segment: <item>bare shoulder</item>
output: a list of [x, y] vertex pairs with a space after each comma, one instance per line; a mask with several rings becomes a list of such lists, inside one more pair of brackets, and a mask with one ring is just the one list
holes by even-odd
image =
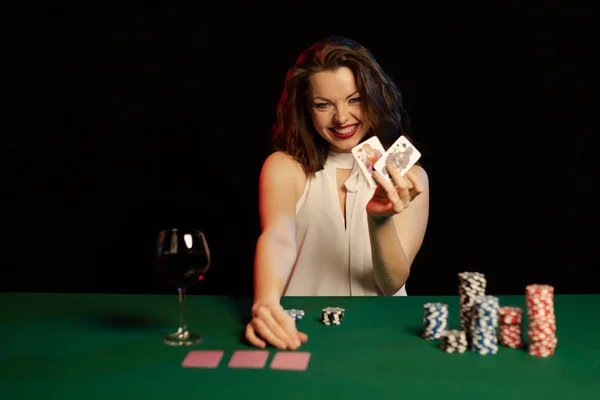
[[289, 191], [293, 191], [295, 200], [298, 200], [304, 190], [307, 179], [301, 164], [288, 154], [281, 151], [276, 151], [267, 157], [262, 167], [260, 179], [260, 187], [265, 188], [270, 187], [274, 189]]
[[286, 153], [282, 151], [276, 151], [269, 155], [264, 162], [264, 166], [267, 167], [285, 168], [289, 170], [297, 169], [302, 172], [302, 167], [293, 157]]
[[411, 169], [412, 174], [413, 174], [418, 181], [423, 187], [424, 191], [429, 189], [429, 179], [428, 175], [426, 171], [422, 166], [418, 165], [414, 165]]

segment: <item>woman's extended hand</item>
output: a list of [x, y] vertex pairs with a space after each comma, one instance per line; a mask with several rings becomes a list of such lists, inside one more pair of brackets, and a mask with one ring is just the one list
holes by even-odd
[[254, 305], [252, 309], [252, 320], [247, 324], [245, 334], [246, 339], [253, 345], [260, 348], [264, 348], [269, 344], [279, 349], [283, 350], [287, 349], [291, 350], [295, 350], [308, 340], [308, 335], [297, 331], [295, 321], [283, 308], [279, 303], [275, 302]]
[[416, 165], [411, 168], [404, 176], [400, 176], [399, 170], [390, 165], [386, 167], [392, 179], [393, 183], [389, 182], [381, 175], [375, 171], [373, 173], [373, 178], [378, 185], [373, 196], [366, 206], [367, 213], [371, 216], [379, 217], [390, 216], [401, 213], [409, 206], [411, 201], [425, 190], [417, 177], [416, 169], [421, 167]]

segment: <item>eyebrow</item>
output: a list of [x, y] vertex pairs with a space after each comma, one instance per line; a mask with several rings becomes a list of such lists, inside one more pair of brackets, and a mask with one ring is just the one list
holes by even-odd
[[[320, 99], [328, 102], [332, 102], [331, 100], [321, 96], [315, 96], [314, 95], [313, 100]], [[353, 93], [347, 96], [346, 99], [347, 99], [353, 96], [358, 93], [360, 92], [358, 90]]]

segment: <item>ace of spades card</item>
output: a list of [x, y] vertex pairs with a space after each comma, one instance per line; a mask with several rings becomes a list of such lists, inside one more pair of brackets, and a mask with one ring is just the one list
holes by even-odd
[[390, 164], [396, 167], [400, 171], [400, 175], [404, 176], [409, 169], [416, 163], [421, 156], [421, 154], [405, 136], [401, 136], [385, 153], [375, 164], [375, 170], [379, 172], [386, 179], [390, 182], [393, 183], [391, 178], [387, 170], [386, 165]]

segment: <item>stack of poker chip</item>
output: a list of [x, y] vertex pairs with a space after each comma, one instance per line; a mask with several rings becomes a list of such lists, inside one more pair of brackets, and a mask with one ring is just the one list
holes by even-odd
[[522, 324], [523, 320], [522, 315], [523, 313], [521, 308], [505, 306], [499, 308], [499, 326], [498, 337], [500, 344], [512, 348], [519, 348], [523, 346], [522, 333]]
[[302, 319], [305, 313], [303, 310], [291, 309], [287, 309], [289, 310], [284, 310], [295, 320], [297, 320]]
[[457, 330], [447, 330], [442, 336], [442, 340], [440, 348], [444, 351], [448, 353], [463, 353], [467, 350], [468, 346], [467, 337], [465, 331]]
[[326, 325], [340, 325], [342, 321], [345, 309], [337, 307], [328, 307], [323, 309], [320, 318], [321, 322]]
[[556, 328], [556, 318], [554, 312], [554, 287], [547, 285], [534, 284], [526, 286], [526, 299], [528, 319], [528, 351], [529, 355], [540, 357], [548, 357], [553, 355], [557, 345]]
[[473, 309], [476, 297], [485, 295], [487, 281], [486, 280], [484, 274], [477, 272], [463, 272], [458, 274], [459, 282], [460, 312], [460, 320], [461, 330], [466, 332], [468, 342], [472, 341], [470, 335], [473, 316]]
[[485, 295], [479, 296], [474, 299], [473, 313], [471, 323], [471, 350], [482, 355], [496, 354], [498, 350], [498, 340], [496, 331], [498, 326], [499, 308], [499, 300], [496, 296]]
[[432, 302], [424, 304], [424, 315], [423, 320], [424, 328], [422, 336], [427, 340], [436, 340], [440, 339], [447, 329], [448, 325], [448, 305], [446, 304], [435, 302]]

